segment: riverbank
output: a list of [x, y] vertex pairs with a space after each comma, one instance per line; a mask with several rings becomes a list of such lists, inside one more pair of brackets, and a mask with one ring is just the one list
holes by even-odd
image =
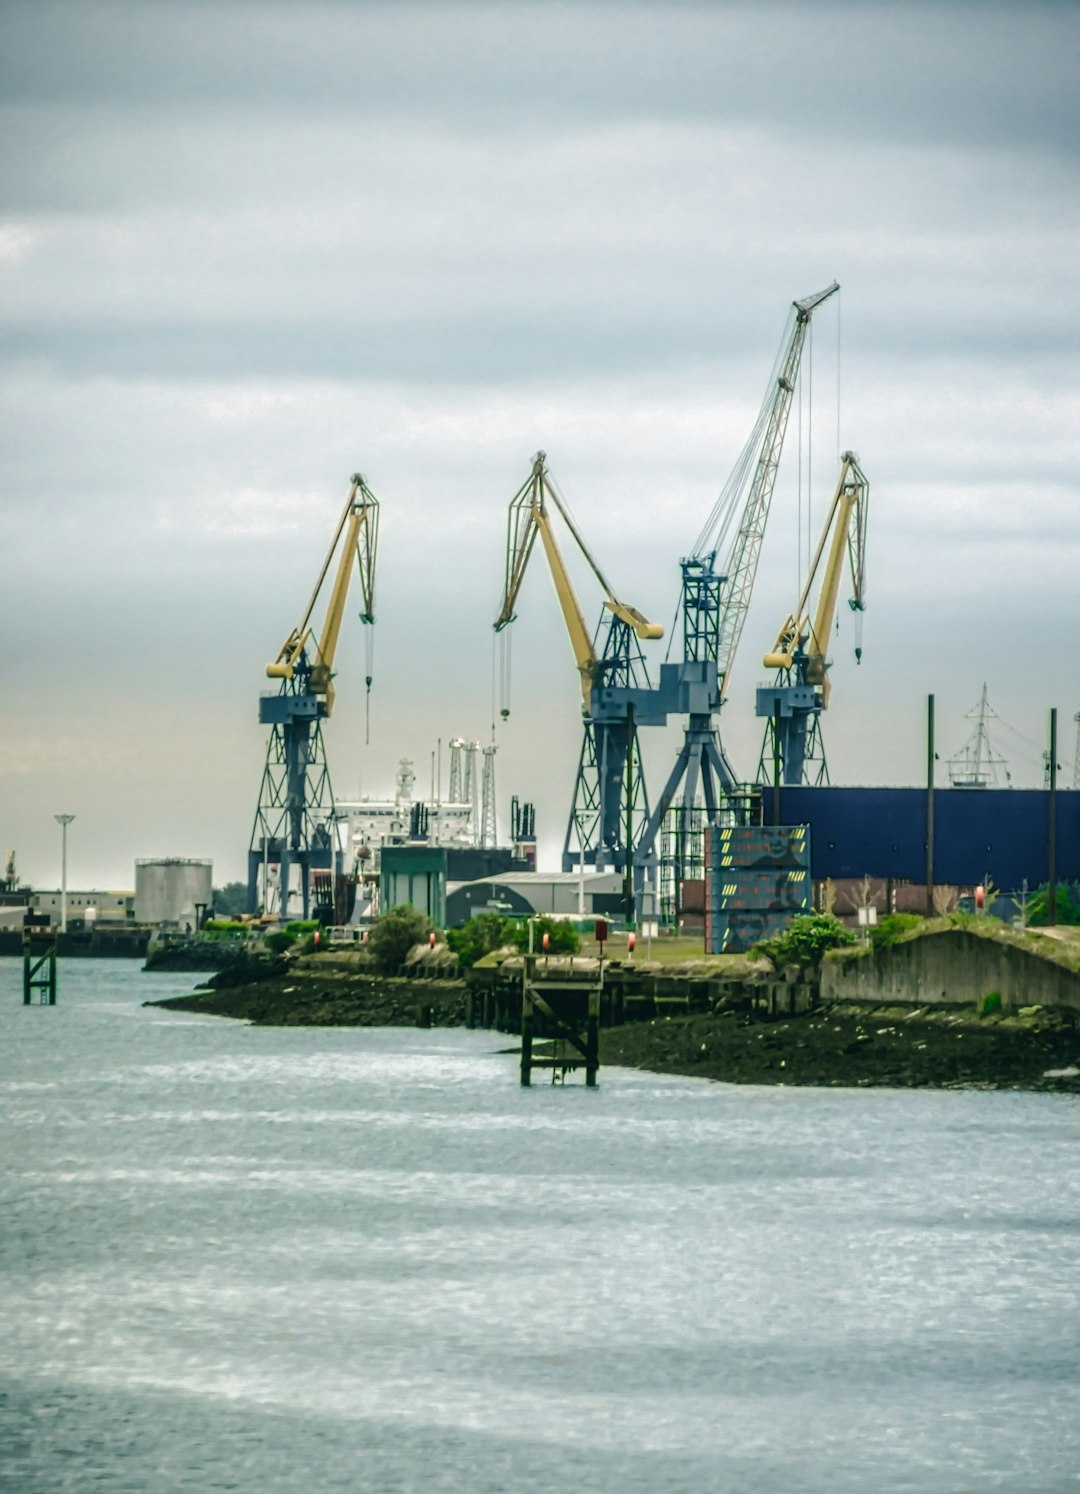
[[411, 982], [407, 980], [361, 975], [344, 969], [318, 968], [288, 968], [256, 982], [202, 989], [188, 995], [146, 1004], [240, 1020], [259, 1025], [290, 1026], [463, 1026], [466, 1022], [466, 985], [460, 980]]
[[1080, 1094], [1080, 1033], [1071, 1018], [1040, 1008], [982, 1017], [969, 1010], [952, 1008], [872, 1007], [829, 1004], [785, 1018], [762, 1022], [730, 1011], [663, 1019], [604, 1030], [600, 1042], [601, 1062], [736, 1083], [905, 1088], [972, 1087], [1059, 1091]]
[[[657, 1017], [602, 1030], [600, 1062], [732, 1083], [839, 1086], [1016, 1088], [1080, 1093], [1080, 1031], [1072, 1014], [1036, 1007], [981, 1016], [971, 1009], [947, 1007], [867, 1006], [833, 1003], [771, 1019], [759, 1012], [720, 1010]], [[254, 983], [204, 991], [149, 1004], [265, 1025], [294, 1026], [461, 1026], [467, 1021], [467, 987], [459, 980], [410, 981], [375, 977], [318, 965], [290, 970]]]

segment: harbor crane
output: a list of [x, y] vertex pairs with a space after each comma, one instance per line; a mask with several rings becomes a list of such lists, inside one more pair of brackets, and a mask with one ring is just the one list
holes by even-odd
[[[759, 768], [758, 781], [766, 784], [775, 773], [785, 785], [829, 783], [820, 727], [821, 712], [828, 708], [831, 690], [827, 649], [836, 611], [846, 555], [853, 585], [848, 605], [858, 615], [865, 609], [865, 567], [869, 485], [854, 451], [843, 452], [839, 479], [799, 601], [782, 625], [771, 650], [763, 656], [764, 667], [777, 671], [775, 683], [757, 688], [756, 713], [768, 720]], [[808, 611], [810, 595], [832, 533], [813, 620]], [[856, 660], [861, 660], [861, 644], [856, 643]]]
[[[781, 347], [757, 420], [734, 468], [691, 553], [680, 562], [683, 661], [661, 665], [660, 688], [671, 710], [687, 716], [682, 747], [637, 846], [639, 857], [653, 857], [657, 835], [682, 783], [680, 845], [684, 847], [701, 780], [707, 825], [719, 824], [725, 808], [740, 818], [746, 814], [745, 798], [723, 748], [716, 720], [728, 695], [735, 657], [749, 607], [805, 343], [814, 312], [840, 288], [835, 281], [823, 290], [793, 303]], [[724, 565], [718, 570], [717, 559], [734, 524], [738, 524]]]
[[[617, 870], [629, 879], [635, 843], [648, 819], [648, 802], [637, 737], [639, 726], [663, 724], [666, 717], [655, 690], [651, 688], [640, 642], [662, 638], [663, 628], [617, 597], [586, 543], [547, 470], [544, 451], [534, 457], [531, 473], [509, 506], [504, 592], [494, 631], [501, 632], [512, 623], [521, 586], [538, 535], [545, 553], [577, 669], [584, 725], [584, 735], [563, 854], [564, 871], [585, 863], [598, 871]], [[552, 511], [558, 513], [601, 588], [605, 613], [594, 636], [588, 628], [553, 530]]]
[[[271, 867], [277, 869], [278, 914], [283, 923], [291, 915], [293, 867], [298, 868], [303, 917], [309, 916], [311, 870], [334, 870], [336, 841], [333, 799], [322, 733], [322, 722], [331, 716], [335, 701], [334, 664], [354, 563], [359, 571], [363, 605], [360, 618], [365, 625], [374, 624], [374, 593], [379, 504], [360, 474], [355, 474], [326, 556], [300, 623], [290, 632], [274, 660], [266, 666], [266, 676], [280, 682], [278, 690], [259, 697], [259, 721], [271, 728], [248, 860], [248, 912], [271, 912]], [[311, 619], [336, 554], [338, 558], [321, 631], [316, 633]], [[372, 684], [369, 661], [365, 684], [369, 693]]]

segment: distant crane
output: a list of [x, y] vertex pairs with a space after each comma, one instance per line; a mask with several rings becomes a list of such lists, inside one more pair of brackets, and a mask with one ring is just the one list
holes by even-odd
[[[766, 784], [779, 765], [783, 784], [821, 784], [829, 781], [820, 728], [820, 713], [828, 708], [831, 689], [827, 649], [835, 615], [846, 554], [850, 567], [853, 593], [848, 606], [858, 614], [865, 610], [865, 566], [869, 484], [853, 451], [845, 451], [838, 484], [799, 600], [781, 627], [772, 648], [762, 659], [766, 668], [778, 670], [775, 684], [757, 688], [757, 715], [768, 719], [757, 780]], [[832, 538], [816, 611], [811, 622], [807, 605], [831, 531]], [[861, 645], [856, 644], [856, 659], [861, 659]]]
[[[278, 913], [283, 922], [291, 915], [293, 866], [298, 868], [304, 918], [309, 915], [311, 870], [334, 869], [336, 841], [333, 799], [320, 724], [332, 714], [335, 696], [334, 663], [354, 561], [358, 567], [363, 597], [362, 623], [374, 624], [374, 590], [379, 504], [360, 474], [355, 474], [329, 549], [300, 623], [289, 634], [274, 661], [266, 666], [267, 677], [280, 681], [279, 691], [260, 696], [259, 720], [271, 729], [248, 858], [248, 906], [253, 914], [261, 901], [264, 912], [271, 911], [270, 868], [277, 868]], [[311, 618], [336, 552], [339, 559], [321, 632], [315, 635]], [[369, 693], [372, 684], [370, 666], [364, 682]]]
[[[689, 825], [701, 780], [708, 825], [718, 824], [725, 802], [739, 814], [739, 784], [722, 746], [716, 720], [730, 689], [731, 673], [752, 594], [804, 346], [814, 311], [840, 289], [836, 281], [823, 290], [793, 303], [778, 359], [753, 430], [689, 557], [681, 561], [682, 662], [660, 666], [660, 692], [671, 708], [686, 716], [683, 745], [638, 844], [638, 857], [651, 857], [659, 830], [682, 783], [681, 815]], [[738, 524], [724, 568], [717, 571], [717, 557], [734, 523]], [[676, 842], [686, 845], [685, 833]]]
[[[499, 633], [514, 620], [517, 598], [538, 534], [543, 545], [577, 668], [584, 721], [584, 736], [563, 853], [563, 870], [572, 870], [582, 861], [598, 870], [619, 870], [630, 877], [634, 843], [648, 816], [648, 802], [637, 739], [638, 726], [663, 724], [666, 718], [656, 691], [651, 688], [639, 641], [661, 638], [663, 628], [617, 597], [585, 542], [547, 471], [545, 452], [535, 456], [531, 474], [510, 503], [504, 593], [494, 628]], [[593, 636], [587, 627], [553, 531], [549, 504], [561, 517], [603, 592], [603, 607], [610, 615]]]
[[967, 742], [961, 751], [948, 759], [948, 770], [951, 787], [958, 789], [980, 789], [1007, 786], [1011, 783], [1007, 760], [991, 747], [988, 722], [999, 718], [989, 703], [987, 686], [984, 681], [979, 704], [966, 714], [966, 719], [974, 720], [976, 724]]
[[483, 770], [480, 832], [479, 843], [482, 849], [496, 848], [498, 842], [495, 777], [495, 757], [497, 749], [494, 743], [482, 748]]

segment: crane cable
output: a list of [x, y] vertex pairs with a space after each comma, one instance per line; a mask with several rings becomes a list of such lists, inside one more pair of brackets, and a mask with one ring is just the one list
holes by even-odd
[[365, 745], [370, 745], [370, 701], [373, 676], [374, 640], [374, 631], [371, 627], [364, 629], [365, 645]]
[[492, 731], [494, 739], [496, 716], [505, 722], [510, 715], [512, 676], [512, 630], [508, 626], [492, 637]]
[[807, 541], [806, 558], [807, 572], [810, 568], [813, 544], [812, 502], [813, 488], [813, 378], [814, 356], [814, 324], [811, 320], [808, 330], [808, 378], [807, 401], [808, 406], [807, 453]]

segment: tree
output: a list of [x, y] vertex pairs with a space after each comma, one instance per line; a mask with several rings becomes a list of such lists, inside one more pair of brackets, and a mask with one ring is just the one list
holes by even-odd
[[845, 904], [850, 910], [857, 912], [862, 908], [876, 907], [879, 894], [875, 889], [873, 879], [868, 875], [864, 875], [857, 888], [848, 890], [844, 900]]
[[955, 908], [959, 899], [959, 893], [956, 887], [944, 884], [938, 884], [933, 887], [932, 896], [932, 901], [935, 912], [940, 917], [947, 917]]
[[227, 882], [222, 888], [214, 889], [212, 894], [214, 914], [221, 917], [236, 916], [247, 912], [247, 887], [242, 881]]
[[368, 939], [368, 949], [378, 970], [384, 973], [397, 973], [403, 965], [409, 952], [415, 945], [426, 942], [433, 926], [427, 915], [409, 904], [390, 909], [372, 925]]

